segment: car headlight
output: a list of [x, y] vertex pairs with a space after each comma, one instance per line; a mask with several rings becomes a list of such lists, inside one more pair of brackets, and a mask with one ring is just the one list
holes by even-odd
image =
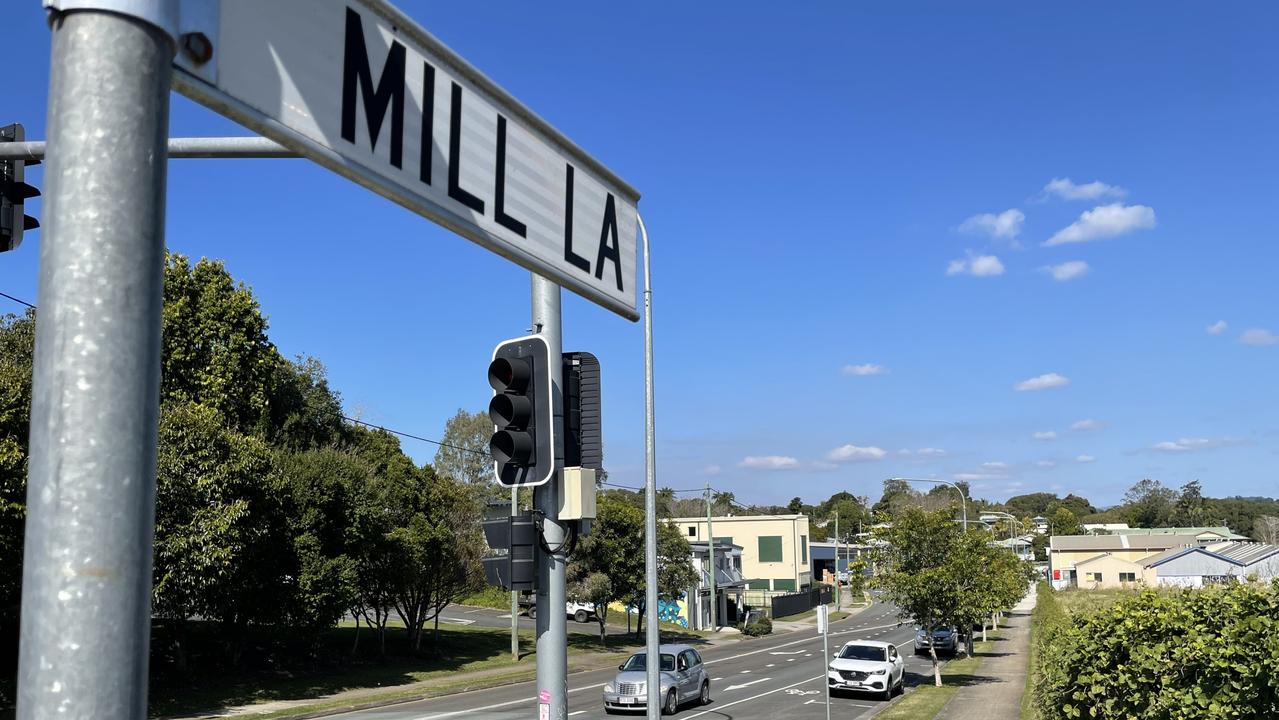
[[604, 686], [604, 693], [609, 694], [614, 694], [614, 689], [611, 683], [606, 683]]
[[887, 673], [886, 669], [881, 668], [870, 673], [870, 674], [875, 675], [883, 675]]

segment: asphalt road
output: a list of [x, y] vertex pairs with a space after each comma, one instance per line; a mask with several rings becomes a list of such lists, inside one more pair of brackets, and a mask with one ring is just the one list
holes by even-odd
[[[686, 705], [674, 717], [683, 720], [745, 720], [784, 717], [788, 720], [825, 720], [824, 694], [827, 657], [822, 651], [822, 639], [813, 629], [701, 649], [712, 679], [712, 702], [709, 706]], [[537, 717], [535, 682], [523, 683], [333, 716], [347, 720], [444, 720], [456, 717], [479, 720], [524, 720]], [[897, 644], [906, 656], [906, 688], [932, 680], [929, 660], [913, 655], [913, 625], [898, 625], [895, 608], [878, 602], [858, 615], [832, 624], [829, 642], [831, 655], [846, 641], [861, 639], [881, 640]], [[569, 717], [578, 720], [605, 719], [601, 698], [602, 686], [616, 674], [613, 669], [572, 674], [569, 678]], [[832, 697], [832, 718], [855, 718], [869, 713], [883, 703], [871, 696]]]

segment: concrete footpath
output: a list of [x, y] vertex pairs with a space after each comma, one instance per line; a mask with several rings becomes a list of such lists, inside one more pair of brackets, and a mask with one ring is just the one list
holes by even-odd
[[968, 684], [960, 688], [943, 709], [935, 716], [936, 720], [1020, 720], [1021, 702], [1028, 670], [1030, 617], [1036, 601], [1036, 593], [1033, 587], [1030, 594], [1007, 614], [1002, 628], [1003, 640], [994, 644], [992, 651], [984, 656], [979, 668]]

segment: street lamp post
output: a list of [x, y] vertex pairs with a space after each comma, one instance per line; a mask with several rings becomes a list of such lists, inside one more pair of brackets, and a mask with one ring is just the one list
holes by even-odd
[[891, 481], [920, 482], [951, 486], [960, 494], [963, 525], [966, 531], [967, 525], [966, 499], [963, 490], [958, 484], [948, 481], [932, 479], [895, 477], [888, 479]]

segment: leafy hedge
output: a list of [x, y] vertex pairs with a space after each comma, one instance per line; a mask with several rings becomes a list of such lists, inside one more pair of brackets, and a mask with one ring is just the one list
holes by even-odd
[[767, 617], [761, 617], [759, 620], [741, 627], [741, 632], [746, 635], [752, 637], [758, 637], [772, 633], [773, 628], [771, 619]]
[[1157, 592], [1150, 590], [1117, 600], [1112, 606], [1068, 615], [1050, 590], [1041, 591], [1035, 613], [1034, 706], [1042, 720], [1085, 718], [1198, 719], [1279, 717], [1279, 584], [1242, 583], [1199, 590]]

